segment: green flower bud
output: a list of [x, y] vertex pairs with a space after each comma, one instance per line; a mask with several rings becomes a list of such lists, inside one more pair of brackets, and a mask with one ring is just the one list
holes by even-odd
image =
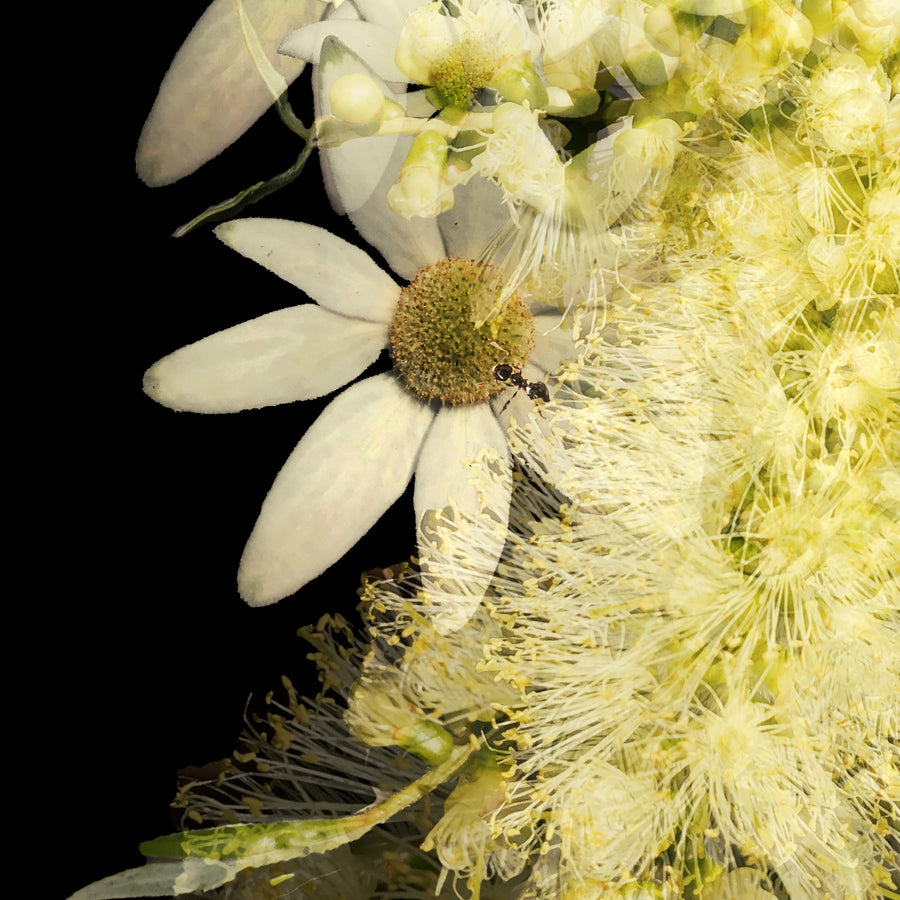
[[447, 175], [447, 156], [449, 148], [446, 139], [435, 130], [427, 130], [416, 138], [404, 163], [399, 179], [388, 191], [387, 200], [392, 210], [408, 219], [414, 216], [431, 217], [453, 207], [453, 190]]
[[506, 69], [490, 81], [491, 85], [507, 100], [521, 104], [527, 101], [532, 109], [540, 109], [545, 107], [548, 101], [548, 97], [546, 87], [530, 62], [522, 60], [515, 65]]

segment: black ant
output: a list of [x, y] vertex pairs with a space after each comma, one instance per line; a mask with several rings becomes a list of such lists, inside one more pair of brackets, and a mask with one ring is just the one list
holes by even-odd
[[[495, 380], [505, 385], [516, 389], [500, 411], [500, 416], [505, 411], [511, 401], [519, 390], [524, 390], [527, 397], [533, 401], [538, 400], [548, 402], [550, 398], [548, 389], [546, 384], [542, 382], [530, 382], [522, 376], [520, 367], [505, 363], [498, 363], [491, 369], [491, 373]], [[491, 345], [503, 351], [508, 355], [509, 351], [492, 341]]]

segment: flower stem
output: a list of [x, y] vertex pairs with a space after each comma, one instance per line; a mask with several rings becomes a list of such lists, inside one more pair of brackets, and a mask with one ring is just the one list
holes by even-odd
[[294, 181], [302, 172], [313, 147], [313, 141], [308, 141], [294, 164], [283, 172], [268, 180], [259, 182], [241, 191], [231, 198], [208, 208], [172, 233], [174, 237], [181, 237], [202, 225], [216, 223], [230, 218], [239, 213], [246, 207], [276, 192]]

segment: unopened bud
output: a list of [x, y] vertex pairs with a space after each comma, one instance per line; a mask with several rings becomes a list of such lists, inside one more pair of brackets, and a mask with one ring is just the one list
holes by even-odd
[[517, 103], [523, 103], [527, 101], [531, 109], [543, 109], [548, 101], [548, 95], [544, 83], [530, 62], [522, 60], [510, 66], [492, 79], [491, 84], [505, 99]]
[[414, 216], [433, 217], [453, 207], [453, 188], [447, 176], [447, 162], [448, 146], [445, 138], [433, 130], [427, 130], [416, 138], [402, 168], [399, 179], [389, 190], [387, 196], [388, 204], [393, 211], [408, 219]]
[[353, 73], [342, 76], [336, 80], [329, 93], [329, 99], [333, 115], [352, 125], [379, 125], [384, 114], [385, 98], [373, 80], [363, 73]]

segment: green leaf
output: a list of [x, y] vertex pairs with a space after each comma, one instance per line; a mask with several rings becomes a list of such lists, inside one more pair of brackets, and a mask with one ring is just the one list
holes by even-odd
[[68, 900], [114, 900], [114, 898], [133, 898], [167, 896], [174, 896], [176, 879], [184, 872], [182, 863], [174, 861], [152, 862], [140, 867], [126, 870], [95, 882], [81, 889], [71, 896]]

